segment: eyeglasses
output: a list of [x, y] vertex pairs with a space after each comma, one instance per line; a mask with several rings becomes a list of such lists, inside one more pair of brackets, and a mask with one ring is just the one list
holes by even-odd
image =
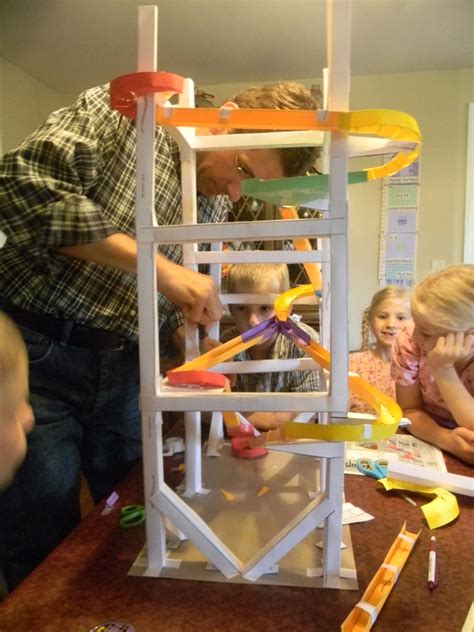
[[253, 173], [249, 171], [246, 167], [241, 164], [238, 156], [236, 153], [235, 160], [235, 169], [237, 172], [240, 180], [252, 179], [255, 177]]

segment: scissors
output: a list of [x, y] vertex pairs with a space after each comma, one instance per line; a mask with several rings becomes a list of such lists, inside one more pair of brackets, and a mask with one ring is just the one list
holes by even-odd
[[119, 523], [122, 528], [128, 528], [137, 526], [141, 524], [145, 521], [145, 510], [143, 505], [130, 505], [124, 506], [121, 510]]
[[379, 459], [375, 461], [371, 459], [367, 458], [359, 458], [356, 462], [356, 466], [359, 472], [367, 476], [373, 477], [378, 480], [387, 477], [387, 473], [388, 461], [385, 459]]

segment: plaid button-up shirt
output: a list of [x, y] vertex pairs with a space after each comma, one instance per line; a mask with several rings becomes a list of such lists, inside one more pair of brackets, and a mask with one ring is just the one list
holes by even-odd
[[[73, 105], [52, 113], [40, 128], [25, 139], [19, 147], [4, 156], [0, 164], [0, 229], [7, 237], [6, 245], [0, 251], [0, 297], [32, 312], [50, 314], [92, 327], [115, 331], [131, 340], [138, 339], [136, 275], [59, 254], [60, 247], [97, 242], [116, 232], [135, 237], [135, 161], [136, 139], [134, 122], [121, 116], [109, 107], [108, 84], [83, 92]], [[159, 225], [182, 223], [179, 150], [176, 144], [163, 129], [158, 127], [156, 131], [156, 217]], [[207, 198], [198, 195], [198, 216], [201, 223], [225, 222], [229, 206], [226, 195]], [[163, 296], [159, 294], [160, 329], [170, 334], [182, 321], [182, 314]], [[172, 262], [182, 263], [182, 251], [178, 244], [159, 246], [159, 251]]]
[[[236, 392], [311, 392], [320, 390], [319, 370], [307, 370], [303, 371], [285, 371], [266, 373], [237, 374], [236, 383], [231, 389]], [[306, 357], [305, 353], [283, 334], [278, 333], [266, 359], [293, 359]], [[318, 341], [318, 335], [310, 326], [298, 321], [298, 326], [310, 335], [311, 339]], [[252, 360], [247, 349], [234, 356], [233, 361]], [[225, 341], [229, 340], [238, 335], [238, 331], [233, 328], [225, 334]]]

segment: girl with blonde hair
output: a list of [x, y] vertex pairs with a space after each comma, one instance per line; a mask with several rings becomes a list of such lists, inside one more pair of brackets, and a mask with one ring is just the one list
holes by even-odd
[[402, 332], [395, 343], [392, 359], [392, 376], [396, 383], [396, 396], [405, 416], [411, 420], [410, 432], [416, 436], [452, 453], [459, 458], [474, 465], [474, 265], [454, 265], [430, 275], [415, 287], [411, 301], [413, 325]]
[[[399, 286], [389, 285], [375, 293], [369, 306], [364, 310], [362, 320], [362, 340], [361, 351], [351, 353], [349, 357], [349, 370], [359, 375], [375, 386], [386, 395], [395, 398], [395, 385], [390, 374], [390, 363], [392, 347], [396, 336], [403, 326], [410, 320], [409, 297], [409, 290]], [[351, 393], [350, 402], [350, 411], [373, 413], [373, 409], [365, 402]], [[370, 344], [370, 333], [374, 339], [374, 343]]]

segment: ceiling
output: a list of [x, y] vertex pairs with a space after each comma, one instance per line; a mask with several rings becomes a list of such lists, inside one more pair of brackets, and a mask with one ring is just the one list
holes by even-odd
[[[197, 85], [291, 79], [318, 78], [325, 64], [325, 0], [151, 0], [159, 9], [158, 68], [193, 78]], [[0, 0], [0, 56], [58, 92], [73, 93], [135, 70], [137, 8], [145, 0]], [[352, 0], [352, 74], [356, 75], [470, 68], [474, 67], [474, 0]]]

